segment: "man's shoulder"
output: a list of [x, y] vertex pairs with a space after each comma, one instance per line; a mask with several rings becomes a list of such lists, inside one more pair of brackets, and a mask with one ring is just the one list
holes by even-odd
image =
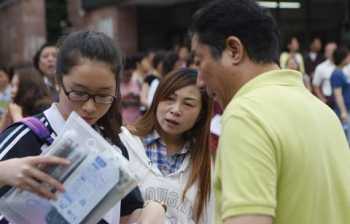
[[243, 117], [245, 118], [250, 117], [254, 117], [257, 111], [257, 110], [253, 109], [259, 106], [256, 104], [261, 104], [256, 100], [253, 99], [255, 98], [248, 95], [250, 94], [245, 94], [247, 95], [236, 98], [232, 99], [230, 103], [228, 104], [223, 113], [221, 123], [223, 124], [233, 119], [230, 118], [238, 118]]

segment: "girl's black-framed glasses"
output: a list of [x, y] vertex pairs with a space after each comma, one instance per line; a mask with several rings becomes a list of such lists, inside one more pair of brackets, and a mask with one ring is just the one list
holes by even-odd
[[67, 91], [62, 81], [62, 88], [65, 94], [68, 98], [70, 101], [77, 102], [85, 102], [92, 98], [95, 103], [98, 104], [112, 104], [116, 97], [111, 95], [97, 95], [86, 93], [88, 92], [80, 91], [73, 90]]

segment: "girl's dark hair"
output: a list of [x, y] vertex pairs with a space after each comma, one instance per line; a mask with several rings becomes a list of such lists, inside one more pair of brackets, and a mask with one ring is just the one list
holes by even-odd
[[58, 47], [55, 44], [51, 43], [47, 43], [43, 44], [35, 54], [33, 58], [33, 65], [43, 76], [43, 72], [41, 71], [39, 66], [41, 53], [42, 53], [45, 48], [50, 47]]
[[[194, 126], [190, 130], [183, 134], [184, 139], [190, 143], [191, 172], [182, 196], [183, 200], [187, 191], [192, 185], [197, 183], [199, 187], [197, 197], [195, 215], [196, 223], [199, 222], [200, 217], [207, 204], [211, 190], [211, 163], [209, 147], [209, 131], [212, 105], [212, 101], [208, 96], [205, 91], [201, 91], [202, 106], [201, 111]], [[130, 126], [130, 131], [135, 135], [143, 137], [155, 130], [160, 129], [156, 116], [156, 113], [159, 102], [166, 100], [169, 96], [179, 89], [192, 85], [196, 85], [197, 71], [193, 69], [185, 68], [183, 69], [175, 70], [161, 80], [155, 94], [154, 99], [148, 111], [136, 122], [134, 126]]]
[[57, 59], [57, 68], [56, 79], [59, 86], [62, 86], [63, 75], [64, 76], [68, 75], [70, 70], [75, 66], [80, 64], [83, 59], [87, 59], [102, 62], [109, 66], [115, 76], [116, 90], [116, 98], [113, 102], [108, 111], [102, 118], [97, 121], [96, 125], [101, 127], [103, 136], [110, 139], [112, 141], [118, 140], [118, 133], [120, 133], [120, 129], [122, 122], [120, 107], [121, 98], [120, 93], [120, 76], [122, 68], [122, 56], [120, 51], [111, 38], [101, 32], [91, 31], [78, 31], [68, 35], [61, 43]]
[[24, 117], [25, 116], [31, 116], [39, 113], [43, 111], [49, 107], [51, 103], [51, 97], [42, 77], [38, 71], [34, 68], [28, 68], [24, 69], [21, 69], [14, 74], [18, 77], [19, 84], [18, 82], [18, 87], [16, 95], [13, 100], [17, 104], [22, 107]]

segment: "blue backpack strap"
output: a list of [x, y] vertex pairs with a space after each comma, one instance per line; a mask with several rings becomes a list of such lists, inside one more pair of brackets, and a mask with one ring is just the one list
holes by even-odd
[[53, 138], [52, 138], [48, 129], [38, 118], [34, 117], [28, 117], [24, 118], [16, 123], [21, 123], [25, 125], [33, 131], [38, 138], [50, 146], [53, 141]]

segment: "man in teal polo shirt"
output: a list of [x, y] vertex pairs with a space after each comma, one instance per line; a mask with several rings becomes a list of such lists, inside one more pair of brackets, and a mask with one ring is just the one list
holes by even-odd
[[279, 53], [279, 37], [277, 27], [273, 19], [252, 0], [218, 0], [211, 2], [198, 11], [193, 18], [192, 30], [192, 49], [197, 57], [200, 74], [198, 80], [199, 85], [206, 88], [211, 95], [218, 100], [225, 109], [222, 119], [222, 128], [216, 164], [215, 184], [216, 208], [216, 224], [346, 224], [350, 223], [350, 151], [340, 123], [332, 110], [314, 96], [304, 87], [301, 74], [295, 71], [280, 69], [277, 64]]

